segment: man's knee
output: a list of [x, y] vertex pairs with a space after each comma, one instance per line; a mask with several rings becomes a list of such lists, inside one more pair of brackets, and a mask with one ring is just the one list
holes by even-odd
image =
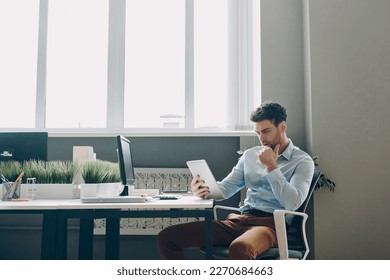
[[256, 254], [254, 249], [252, 245], [244, 240], [235, 240], [230, 244], [229, 249], [229, 258], [232, 259], [247, 259], [247, 260], [256, 258]]
[[157, 242], [160, 247], [164, 245], [165, 244], [169, 243], [170, 239], [172, 239], [172, 229], [169, 227], [167, 227], [160, 231], [157, 235]]

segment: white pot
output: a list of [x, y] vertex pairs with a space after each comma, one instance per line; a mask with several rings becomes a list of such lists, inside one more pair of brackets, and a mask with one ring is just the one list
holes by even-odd
[[110, 197], [119, 196], [120, 194], [123, 190], [124, 186], [120, 183], [100, 183], [96, 184], [82, 184], [78, 187], [80, 187], [80, 198], [91, 197]]
[[21, 187], [20, 198], [32, 198], [28, 196], [28, 188], [34, 188], [35, 194], [35, 199], [72, 199], [77, 198], [77, 186], [73, 184], [22, 184]]

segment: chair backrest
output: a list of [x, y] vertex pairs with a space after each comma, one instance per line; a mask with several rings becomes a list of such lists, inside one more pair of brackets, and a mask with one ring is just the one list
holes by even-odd
[[320, 170], [316, 169], [315, 168], [314, 172], [310, 186], [308, 194], [305, 200], [302, 204], [297, 211], [301, 212], [306, 213], [307, 207], [314, 191], [317, 184], [320, 178], [321, 172]]
[[[291, 224], [288, 228], [288, 239], [289, 249], [292, 250], [297, 250], [299, 251], [304, 250], [305, 246], [303, 242], [302, 236], [301, 219], [303, 219], [299, 216], [295, 216]], [[299, 208], [297, 211], [301, 212], [306, 213], [308, 204], [309, 204], [310, 200], [311, 199], [316, 186], [320, 178], [321, 173], [317, 168], [314, 172], [307, 197], [303, 203]]]

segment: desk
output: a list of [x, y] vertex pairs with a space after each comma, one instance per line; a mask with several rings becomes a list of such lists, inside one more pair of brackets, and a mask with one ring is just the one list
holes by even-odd
[[[44, 219], [42, 237], [42, 251], [41, 255], [42, 259], [67, 259], [67, 225], [68, 219], [73, 218], [80, 219], [79, 259], [92, 259], [93, 251], [93, 219], [100, 218], [106, 218], [106, 259], [119, 259], [120, 238], [119, 223], [121, 218], [131, 218], [170, 217], [174, 218], [179, 217], [204, 217], [206, 222], [205, 234], [206, 238], [206, 257], [212, 259], [212, 221], [213, 217], [212, 210], [214, 200], [205, 200], [197, 198], [191, 195], [185, 195], [177, 200], [155, 200], [145, 203], [81, 203], [79, 199], [69, 200], [41, 200], [22, 202], [0, 202], [0, 213], [6, 213], [4, 211], [15, 213], [22, 213], [21, 211], [35, 212], [44, 214]], [[159, 209], [154, 212], [153, 209]]]

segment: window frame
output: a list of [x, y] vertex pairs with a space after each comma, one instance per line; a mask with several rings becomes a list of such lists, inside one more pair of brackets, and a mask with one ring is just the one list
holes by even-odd
[[[39, 0], [39, 17], [38, 50], [35, 129], [14, 129], [18, 131], [46, 131], [57, 136], [82, 135], [109, 135], [118, 133], [136, 135], [242, 135], [253, 134], [252, 125], [249, 120], [249, 114], [252, 109], [259, 104], [261, 91], [260, 30], [260, 0], [245, 0], [241, 1], [229, 0], [229, 15], [232, 20], [232, 32], [229, 43], [232, 47], [229, 51], [231, 57], [232, 69], [229, 73], [229, 109], [232, 113], [232, 117], [228, 120], [228, 124], [237, 124], [228, 128], [210, 129], [194, 128], [194, 47], [194, 0], [186, 0], [186, 28], [185, 99], [185, 109], [186, 115], [184, 128], [124, 128], [124, 108], [123, 104], [124, 96], [125, 42], [126, 0], [109, 0], [109, 39], [108, 54], [107, 117], [106, 128], [45, 128], [46, 84], [46, 60], [49, 0]], [[253, 63], [254, 59], [259, 62]], [[9, 131], [13, 129], [5, 129]]]

